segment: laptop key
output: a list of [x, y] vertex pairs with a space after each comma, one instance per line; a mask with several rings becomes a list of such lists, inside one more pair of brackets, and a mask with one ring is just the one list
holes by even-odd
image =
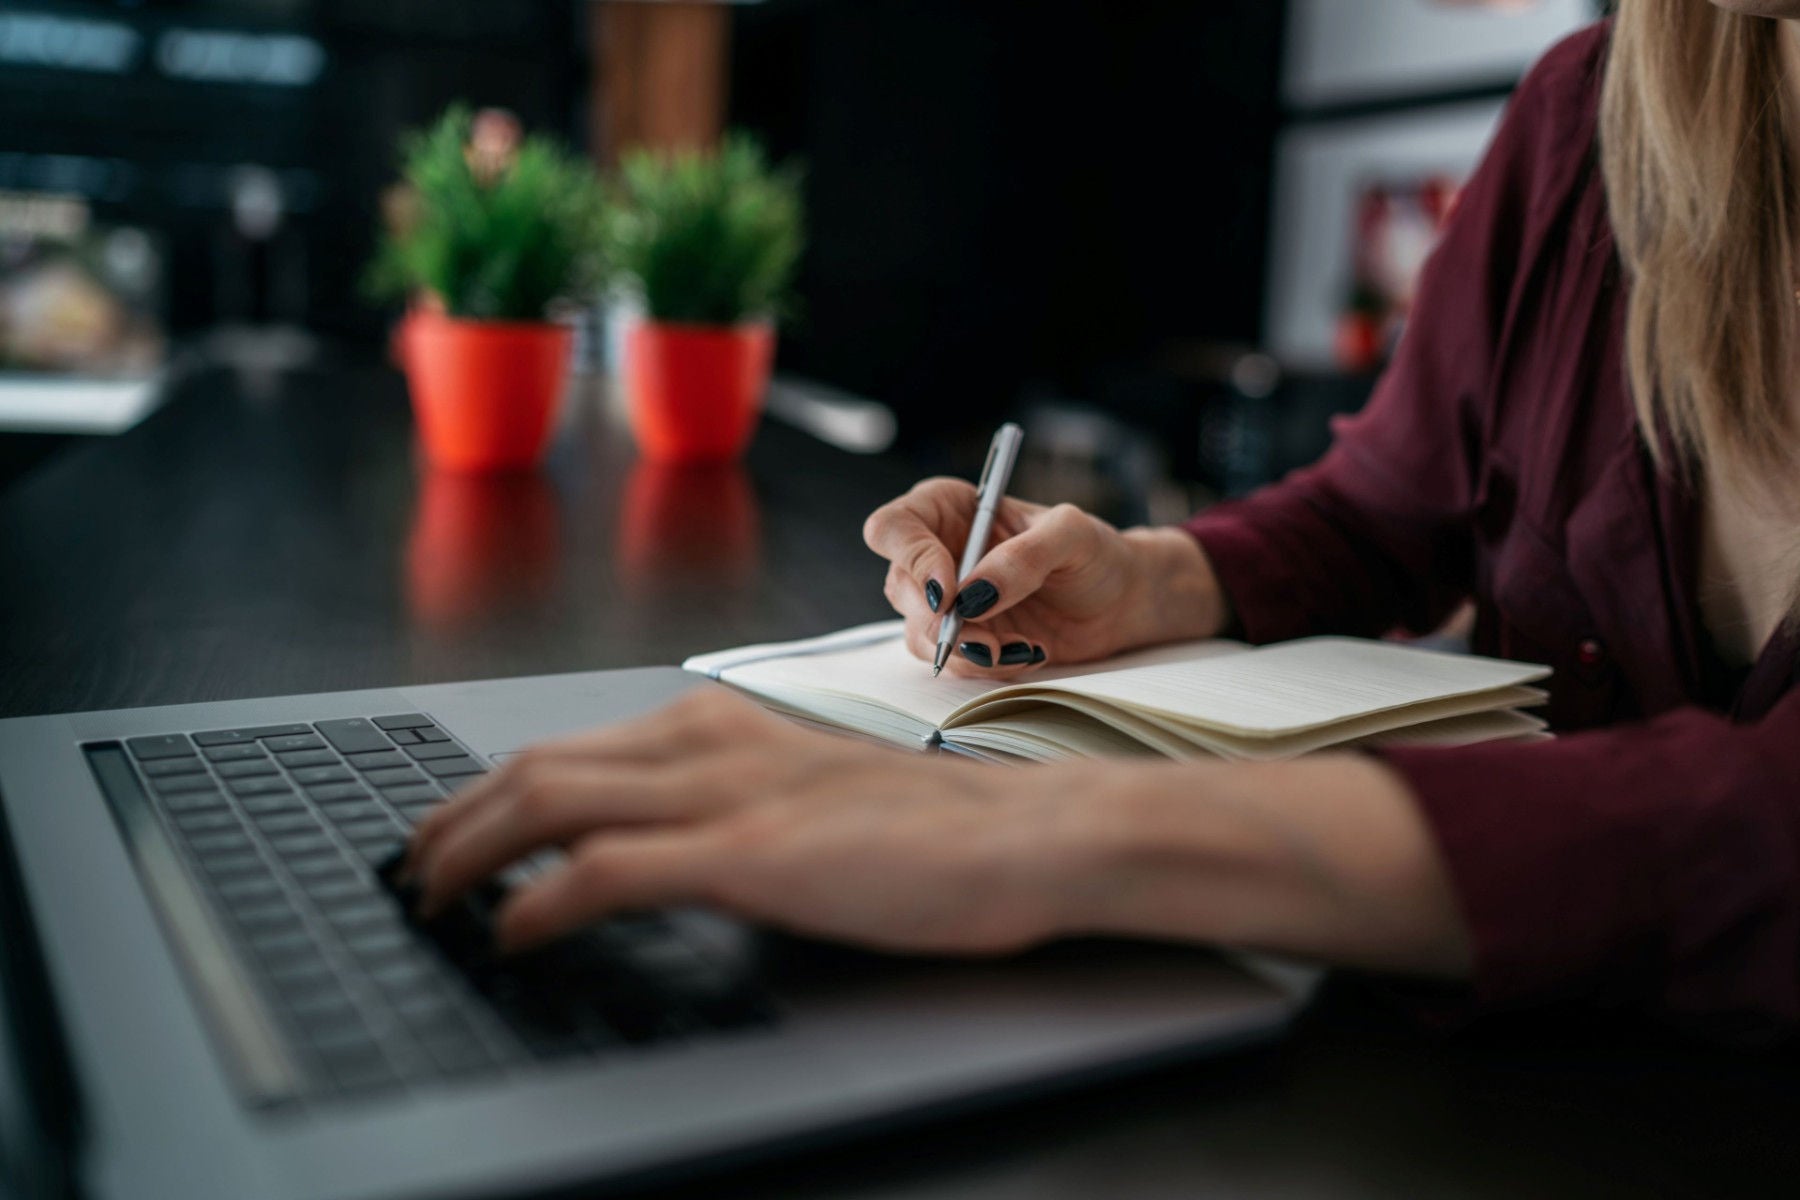
[[228, 905], [233, 905], [272, 900], [283, 896], [282, 888], [265, 874], [256, 876], [220, 882], [217, 887], [218, 896]]
[[426, 778], [410, 765], [405, 767], [376, 769], [365, 772], [365, 778], [372, 784], [380, 788], [384, 788], [406, 785], [424, 784]]
[[318, 820], [309, 812], [297, 809], [257, 815], [254, 819], [257, 826], [266, 835], [272, 836], [307, 831], [315, 831], [321, 829]]
[[251, 743], [260, 738], [309, 733], [309, 728], [303, 724], [283, 724], [222, 730], [204, 731], [193, 735], [193, 741], [200, 746]]
[[276, 777], [260, 776], [247, 778], [237, 778], [226, 780], [226, 786], [231, 793], [239, 797], [250, 797], [292, 793], [289, 785], [283, 780]]
[[278, 775], [278, 770], [275, 764], [264, 755], [237, 761], [229, 761], [215, 764], [214, 770], [224, 780]]
[[425, 742], [445, 742], [451, 740], [449, 734], [440, 728], [432, 726], [430, 727], [423, 727], [413, 730], [416, 736]]
[[366, 1036], [359, 1013], [351, 999], [341, 986], [315, 988], [303, 996], [295, 996], [283, 1006], [291, 1020], [310, 1031], [331, 1038]]
[[[441, 980], [439, 972], [426, 957], [401, 955], [374, 965], [369, 972], [373, 980], [388, 993], [398, 993], [396, 1004], [398, 1008], [401, 996], [416, 1001], [415, 1008], [427, 1002], [447, 1011], [453, 1003], [440, 992]], [[387, 915], [393, 917], [391, 906], [384, 906]]]
[[224, 830], [238, 830], [241, 826], [238, 817], [228, 809], [215, 808], [179, 814], [175, 816], [175, 824], [185, 834], [191, 835]]
[[479, 1006], [479, 995], [460, 972], [434, 948], [415, 934], [410, 945], [367, 967], [371, 976], [383, 989], [395, 1012], [421, 1029], [434, 1017], [467, 1019], [469, 1014], [465, 1006], [472, 1003]]
[[349, 754], [345, 756], [351, 765], [362, 771], [367, 771], [389, 767], [399, 767], [409, 765], [409, 760], [399, 752], [392, 749]]
[[223, 794], [215, 787], [207, 790], [198, 790], [159, 797], [162, 807], [170, 813], [175, 814], [225, 807], [227, 803]]
[[183, 774], [152, 779], [150, 782], [151, 788], [158, 796], [165, 797], [181, 793], [198, 792], [217, 792], [217, 785], [210, 776], [202, 774]]
[[297, 795], [289, 791], [249, 797], [242, 800], [240, 806], [247, 813], [258, 816], [275, 813], [305, 811], [306, 806]]
[[345, 800], [360, 800], [370, 798], [370, 793], [363, 787], [353, 782], [320, 784], [307, 789], [309, 796], [316, 802], [322, 803]]
[[358, 820], [341, 823], [338, 827], [345, 837], [356, 842], [384, 837], [396, 838], [400, 836], [399, 831], [392, 821], [384, 816], [379, 818]]
[[398, 729], [389, 732], [389, 736], [393, 742], [404, 747], [419, 744], [425, 740], [414, 730], [410, 729]]
[[231, 911], [230, 916], [238, 927], [252, 933], [290, 930], [301, 927], [301, 920], [298, 914], [284, 901], [270, 901], [240, 906]]
[[299, 858], [327, 852], [336, 853], [336, 844], [319, 829], [281, 834], [270, 838], [270, 847], [283, 858]]
[[290, 769], [290, 773], [294, 781], [307, 788], [335, 783], [353, 782], [355, 777], [349, 769], [340, 765], [331, 765], [310, 766]]
[[381, 729], [389, 731], [434, 725], [431, 718], [419, 713], [408, 713], [383, 716], [374, 718], [372, 723]]
[[445, 759], [464, 755], [464, 751], [458, 746], [447, 741], [427, 742], [406, 747], [404, 751], [415, 759], [423, 761], [437, 759]]
[[372, 885], [365, 879], [349, 873], [344, 879], [315, 882], [306, 887], [306, 894], [318, 907], [325, 908], [339, 901], [362, 898], [374, 894]]
[[344, 945], [358, 958], [370, 960], [381, 960], [418, 944], [418, 936], [400, 924], [387, 927], [379, 926], [358, 930], [344, 937]]
[[126, 739], [126, 744], [134, 758], [140, 761], [194, 756], [195, 748], [185, 735], [171, 734], [134, 737]]
[[336, 976], [323, 958], [290, 960], [266, 965], [263, 974], [285, 1003], [291, 1003], [320, 990], [339, 989]]
[[206, 760], [217, 763], [267, 758], [261, 746], [253, 742], [227, 744], [208, 747], [203, 751]]
[[211, 854], [248, 851], [253, 849], [253, 844], [247, 835], [240, 830], [234, 828], [228, 831], [208, 833], [188, 837], [188, 843], [195, 853], [204, 857]]
[[441, 758], [425, 762], [421, 764], [431, 775], [441, 778], [485, 773], [485, 769], [472, 758], [464, 755], [451, 758]]
[[298, 733], [268, 738], [264, 743], [271, 752], [280, 753], [284, 752], [323, 749], [326, 743], [319, 738], [308, 733]]
[[327, 818], [339, 825], [356, 821], [373, 818], [385, 818], [387, 813], [385, 808], [368, 796], [365, 791], [355, 798], [336, 800], [319, 805]]
[[303, 889], [308, 889], [316, 882], [340, 882], [357, 878], [354, 872], [342, 855], [332, 848], [329, 853], [323, 852], [284, 859], [289, 873], [302, 884]]
[[202, 867], [210, 878], [220, 881], [249, 876], [266, 877], [268, 868], [261, 856], [251, 850], [246, 850], [208, 855], [202, 862]]
[[[362, 935], [379, 936], [395, 926], [391, 915], [349, 899], [341, 899], [320, 910], [338, 942]], [[351, 876], [349, 882], [353, 887], [360, 882]]]
[[373, 723], [365, 719], [355, 718], [342, 720], [329, 720], [316, 722], [315, 727], [321, 735], [329, 741], [336, 750], [345, 754], [390, 749], [390, 742]]
[[391, 803], [404, 806], [424, 802], [435, 804], [443, 798], [443, 793], [432, 783], [424, 782], [417, 784], [391, 786], [383, 789], [383, 795]]
[[336, 766], [339, 761], [337, 755], [329, 749], [290, 751], [276, 755], [282, 764], [291, 770], [299, 768], [327, 766]]
[[318, 952], [312, 938], [302, 925], [285, 929], [274, 929], [262, 931], [250, 937], [251, 948], [259, 958], [267, 960], [299, 958], [317, 958]]
[[[205, 764], [197, 757], [188, 756], [153, 760], [140, 764], [140, 769], [145, 776], [152, 779], [180, 775], [197, 773], [204, 774], [206, 770]], [[394, 758], [403, 760], [397, 753]]]

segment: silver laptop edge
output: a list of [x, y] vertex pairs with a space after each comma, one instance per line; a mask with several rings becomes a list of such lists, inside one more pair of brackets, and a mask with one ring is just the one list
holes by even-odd
[[666, 1048], [268, 1113], [250, 1108], [159, 922], [81, 749], [82, 742], [157, 733], [417, 711], [430, 715], [474, 751], [492, 758], [542, 738], [643, 713], [693, 686], [718, 686], [669, 667], [0, 720], [0, 793], [82, 1098], [81, 1184], [92, 1197], [355, 1198], [506, 1195], [685, 1166], [912, 1114], [1245, 1043], [1276, 1034], [1302, 1003], [1312, 976], [1243, 971], [1207, 954], [1174, 949], [1114, 948], [1094, 963], [1079, 954], [956, 967], [897, 963], [788, 991], [775, 979], [786, 1017], [776, 1028]]

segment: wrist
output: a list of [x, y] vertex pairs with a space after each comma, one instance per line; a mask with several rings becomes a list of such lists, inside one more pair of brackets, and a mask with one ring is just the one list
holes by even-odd
[[1124, 631], [1130, 639], [1123, 647], [1215, 637], [1227, 626], [1230, 614], [1221, 585], [1198, 541], [1183, 529], [1142, 527], [1124, 531], [1121, 535], [1129, 549], [1134, 565], [1133, 595], [1127, 609], [1139, 618]]
[[1071, 933], [1174, 938], [1232, 945], [1259, 945], [1272, 913], [1290, 902], [1278, 893], [1292, 885], [1291, 850], [1266, 818], [1224, 798], [1232, 794], [1231, 775], [1243, 768], [1220, 762], [1146, 765], [1112, 773], [1108, 783], [1095, 791], [1083, 848], [1071, 855], [1076, 883], [1070, 890], [1070, 908], [1063, 915]]
[[1054, 918], [1057, 935], [1101, 934], [1186, 940], [1290, 953], [1351, 966], [1455, 977], [1468, 971], [1469, 942], [1438, 854], [1407, 790], [1385, 766], [1362, 755], [1335, 755], [1279, 764], [1206, 763], [1118, 765], [1086, 782], [1075, 843], [1060, 851], [1065, 885]]

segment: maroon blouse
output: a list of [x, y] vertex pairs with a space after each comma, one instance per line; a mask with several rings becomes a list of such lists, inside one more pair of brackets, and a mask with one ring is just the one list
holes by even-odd
[[1595, 156], [1596, 112], [1609, 30], [1596, 25], [1555, 47], [1526, 79], [1427, 267], [1410, 327], [1366, 411], [1342, 421], [1323, 461], [1249, 497], [1208, 510], [1190, 523], [1232, 599], [1245, 635], [1258, 643], [1323, 632], [1429, 631], [1467, 597], [1476, 603], [1475, 650], [1554, 666], [1548, 710], [1558, 741], [1382, 752], [1410, 784], [1439, 843], [1476, 943], [1475, 1000], [1487, 1010], [1564, 1001], [1627, 1005], [1741, 1034], [1785, 1032], [1800, 1024], [1800, 689], [1794, 688], [1797, 638], [1778, 633], [1745, 678], [1716, 670], [1695, 598], [1699, 509], [1694, 494], [1653, 469], [1635, 420], [1622, 361], [1625, 294]]

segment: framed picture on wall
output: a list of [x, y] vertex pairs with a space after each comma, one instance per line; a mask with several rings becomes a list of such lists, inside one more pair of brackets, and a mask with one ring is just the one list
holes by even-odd
[[1283, 76], [1283, 98], [1291, 106], [1304, 109], [1513, 82], [1554, 41], [1596, 18], [1599, 6], [1592, 0], [1291, 0]]
[[1411, 292], [1405, 270], [1415, 272], [1429, 247], [1429, 225], [1440, 219], [1447, 206], [1428, 202], [1427, 197], [1457, 188], [1472, 173], [1504, 110], [1504, 100], [1491, 100], [1293, 126], [1282, 136], [1277, 153], [1273, 230], [1266, 324], [1270, 349], [1287, 365], [1305, 369], [1361, 368], [1373, 363], [1344, 353], [1345, 318], [1375, 303], [1371, 291], [1384, 295], [1374, 337], [1383, 344], [1396, 332], [1393, 319]]

